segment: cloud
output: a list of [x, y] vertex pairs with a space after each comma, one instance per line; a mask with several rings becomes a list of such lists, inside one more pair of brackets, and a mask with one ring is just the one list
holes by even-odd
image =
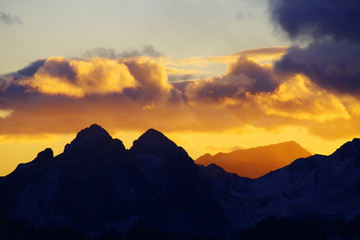
[[197, 78], [197, 79], [204, 78], [203, 76], [207, 74], [206, 72], [202, 72], [201, 70], [193, 69], [186, 69], [170, 68], [166, 68], [166, 74], [167, 72], [169, 82], [185, 81]]
[[0, 25], [7, 25], [18, 24], [22, 24], [22, 22], [20, 18], [16, 16], [13, 16], [9, 14], [2, 12], [0, 12]]
[[360, 92], [360, 35], [357, 24], [360, 20], [360, 16], [358, 13], [360, 9], [360, 2], [355, 0], [345, 1], [309, 0], [301, 1], [269, 0], [271, 13], [274, 20], [288, 35], [291, 40], [299, 40], [306, 39], [308, 43], [306, 47], [301, 48], [296, 46], [291, 47], [283, 57], [275, 65], [275, 69], [279, 72], [294, 74], [300, 73], [304, 74], [317, 84], [322, 87], [333, 92], [357, 96]]
[[281, 57], [285, 54], [288, 48], [288, 46], [278, 46], [276, 47], [269, 47], [253, 49], [246, 50], [233, 54], [233, 56], [245, 56], [249, 59], [257, 62], [264, 61], [272, 61]]
[[273, 73], [272, 66], [263, 66], [255, 62], [249, 60], [245, 57], [240, 57], [236, 62], [229, 65], [226, 75], [220, 77], [210, 78], [200, 81], [196, 81], [189, 83], [186, 87], [185, 94], [188, 99], [196, 100], [197, 99], [211, 101], [222, 101], [231, 98], [243, 98], [247, 92], [254, 94], [260, 92], [270, 92], [275, 90], [279, 84], [279, 79]]
[[286, 46], [278, 46], [274, 47], [269, 47], [253, 49], [244, 50], [233, 54], [222, 56], [195, 57], [191, 57], [183, 59], [179, 61], [169, 61], [165, 63], [174, 66], [186, 66], [205, 67], [213, 63], [230, 64], [228, 63], [236, 62], [240, 56], [244, 56], [250, 60], [260, 63], [266, 61], [270, 62], [278, 59], [285, 54], [288, 47]]
[[279, 84], [279, 77], [274, 76], [272, 66], [266, 65], [261, 65], [253, 61], [249, 60], [245, 57], [240, 57], [236, 63], [230, 64], [227, 71], [227, 75], [230, 76], [239, 75], [243, 74], [254, 81], [253, 85], [246, 91], [252, 92], [264, 92], [273, 91]]
[[360, 45], [341, 42], [336, 43], [332, 42], [314, 43], [305, 48], [294, 47], [290, 48], [286, 55], [280, 60], [276, 62], [275, 67], [277, 71], [285, 73], [303, 73], [320, 86], [333, 92], [346, 93], [356, 96], [360, 93]]
[[348, 136], [359, 133], [360, 112], [356, 110], [360, 104], [359, 100], [334, 94], [320, 87], [302, 74], [277, 74], [271, 65], [262, 65], [241, 56], [236, 62], [229, 64], [227, 73], [221, 76], [188, 81], [170, 82], [168, 76], [167, 69], [164, 64], [139, 58], [108, 59], [102, 58], [94, 58], [90, 60], [69, 59], [54, 57], [43, 60], [39, 60], [12, 74], [1, 77], [0, 83], [0, 136], [9, 135], [72, 133], [95, 122], [114, 132], [131, 130], [144, 131], [150, 127], [169, 132], [191, 131], [196, 132], [210, 132], [235, 131], [240, 132], [244, 129], [255, 128], [270, 131], [281, 128], [300, 126], [319, 136], [325, 137], [334, 131], [326, 131], [327, 126], [350, 125], [347, 130], [330, 137]]
[[19, 85], [27, 87], [31, 90], [35, 90], [48, 95], [66, 95], [72, 97], [83, 97], [89, 94], [104, 94], [118, 92], [122, 92], [125, 88], [132, 87], [136, 87], [136, 82], [134, 78], [130, 73], [126, 65], [120, 64], [113, 60], [99, 59], [99, 58], [88, 61], [76, 60], [67, 60], [61, 57], [54, 57], [46, 60], [42, 66], [37, 69], [36, 73], [32, 76], [24, 79], [19, 82]]
[[12, 114], [13, 111], [12, 110], [4, 109], [0, 109], [0, 119], [4, 119], [8, 117]]
[[41, 67], [45, 64], [46, 60], [47, 59], [40, 59], [36, 61], [31, 63], [30, 65], [23, 68], [16, 72], [20, 75], [20, 76], [25, 77], [33, 76], [38, 70]]
[[165, 67], [163, 64], [151, 61], [143, 61], [140, 59], [117, 59], [93, 58], [89, 60], [83, 60], [75, 59], [69, 60], [62, 57], [52, 57], [45, 60], [39, 60], [32, 63], [28, 66], [9, 76], [4, 78], [2, 82], [3, 88], [7, 88], [11, 85], [13, 89], [8, 89], [8, 93], [17, 89], [20, 91], [37, 92], [47, 95], [62, 95], [74, 98], [82, 98], [88, 95], [120, 94], [127, 98], [138, 99], [144, 99], [167, 98], [169, 94], [174, 98], [177, 92], [170, 92], [174, 90], [168, 80]]
[[127, 129], [135, 129], [142, 126], [149, 128], [154, 124], [156, 116], [155, 112], [165, 116], [169, 110], [164, 110], [182, 101], [181, 93], [168, 82], [165, 66], [159, 63], [148, 61], [144, 62], [138, 59], [120, 59], [116, 60], [100, 58], [94, 58], [90, 60], [67, 59], [60, 57], [53, 57], [45, 60], [36, 61], [20, 71], [1, 77], [0, 110], [1, 120], [0, 134], [68, 133], [76, 131], [85, 125], [95, 122], [103, 123], [111, 128], [117, 125]]
[[83, 57], [88, 58], [100, 57], [101, 58], [111, 59], [128, 58], [144, 56], [153, 57], [157, 58], [163, 55], [151, 45], [146, 45], [140, 50], [125, 51], [118, 53], [117, 53], [115, 49], [111, 48], [95, 48], [90, 51], [86, 51], [83, 55]]
[[343, 103], [334, 95], [327, 92], [311, 82], [308, 78], [298, 75], [280, 85], [277, 90], [269, 94], [262, 94], [256, 97], [260, 105], [267, 106], [265, 112], [270, 115], [272, 114], [286, 117], [301, 120], [309, 120], [321, 122], [331, 121], [339, 118], [349, 120], [351, 117]]
[[271, 12], [273, 18], [288, 35], [290, 38], [294, 39], [306, 36], [315, 39], [322, 39], [326, 37], [330, 37], [337, 41], [340, 40], [344, 40], [358, 42], [360, 41], [360, 33], [358, 30], [358, 22], [360, 22], [360, 16], [358, 13], [360, 9], [360, 2], [356, 0], [339, 1], [317, 0], [297, 0], [293, 1], [283, 0], [269, 0], [269, 4]]

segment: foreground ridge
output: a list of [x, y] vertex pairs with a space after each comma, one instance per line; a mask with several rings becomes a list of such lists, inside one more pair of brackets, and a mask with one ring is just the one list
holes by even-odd
[[[15, 171], [0, 179], [0, 239], [30, 239], [34, 236], [60, 239], [79, 238], [86, 239], [113, 238], [140, 239], [150, 238], [163, 239], [243, 239], [261, 239], [263, 234], [274, 239], [290, 239], [301, 230], [304, 238], [313, 239], [339, 238], [344, 239], [357, 237], [359, 233], [360, 205], [360, 140], [356, 139], [345, 144], [329, 156], [316, 155], [299, 159], [287, 166], [255, 179], [244, 178], [227, 172], [213, 163], [206, 167], [195, 164], [184, 150], [158, 131], [150, 129], [136, 140], [130, 149], [126, 150], [121, 140], [114, 139], [99, 125], [94, 124], [80, 131], [72, 142], [66, 146], [62, 154], [54, 157], [51, 149], [44, 150], [31, 162], [19, 165]], [[281, 228], [285, 224], [291, 231]]]

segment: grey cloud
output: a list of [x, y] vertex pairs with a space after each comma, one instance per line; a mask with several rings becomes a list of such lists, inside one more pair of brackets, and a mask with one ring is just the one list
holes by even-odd
[[275, 75], [272, 68], [263, 66], [249, 60], [245, 57], [240, 57], [237, 62], [230, 65], [227, 74], [221, 77], [203, 80], [195, 82], [184, 82], [180, 84], [173, 84], [178, 90], [184, 89], [186, 99], [195, 99], [209, 101], [220, 101], [226, 98], [233, 98], [237, 99], [244, 98], [246, 91], [253, 94], [261, 92], [271, 92], [275, 90], [281, 82], [281, 77]]
[[0, 12], [0, 25], [2, 24], [7, 25], [18, 24], [22, 24], [22, 22], [20, 18], [16, 16], [13, 16], [9, 14], [2, 12]]
[[34, 75], [38, 70], [41, 67], [45, 64], [46, 60], [47, 59], [40, 59], [38, 60], [33, 62], [28, 66], [27, 66], [22, 69], [16, 72], [20, 75], [25, 77], [29, 77]]
[[247, 90], [253, 93], [258, 92], [269, 92], [273, 91], [277, 88], [280, 83], [278, 77], [274, 76], [272, 68], [269, 68], [262, 66], [255, 62], [249, 60], [245, 57], [240, 57], [237, 62], [230, 65], [227, 75], [237, 75], [244, 74], [248, 78], [254, 80], [254, 83]]
[[127, 58], [132, 57], [145, 56], [156, 57], [160, 57], [162, 54], [151, 45], [146, 45], [148, 46], [144, 46], [141, 50], [137, 50], [125, 51], [118, 53], [115, 49], [111, 48], [95, 48], [90, 51], [84, 52], [83, 57], [87, 58], [100, 57], [110, 59]]
[[70, 66], [70, 62], [68, 61], [57, 61], [53, 59], [48, 59], [45, 64], [41, 67], [41, 71], [53, 77], [60, 78], [65, 78], [70, 81], [74, 81], [76, 77], [76, 74], [72, 67]]
[[184, 74], [182, 75], [168, 75], [168, 81], [170, 82], [185, 81], [190, 80], [196, 78], [202, 78], [199, 76], [195, 76], [191, 74]]
[[198, 100], [206, 102], [217, 102], [222, 100], [226, 98], [240, 98], [244, 97], [246, 90], [254, 83], [244, 75], [235, 76], [234, 74], [229, 76], [225, 76], [221, 78], [214, 78], [210, 81], [203, 80], [195, 83], [191, 83], [186, 86], [185, 93], [186, 97], [191, 100]]

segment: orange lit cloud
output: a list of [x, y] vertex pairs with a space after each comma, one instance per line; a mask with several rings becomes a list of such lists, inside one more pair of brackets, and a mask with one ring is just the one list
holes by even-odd
[[4, 109], [0, 109], [0, 119], [3, 119], [9, 117], [12, 113], [13, 111], [12, 110]]
[[351, 117], [343, 103], [334, 95], [320, 88], [314, 84], [306, 77], [299, 75], [280, 85], [276, 91], [270, 94], [258, 96], [259, 104], [263, 105], [267, 105], [266, 109], [266, 113], [270, 115], [272, 114], [302, 120], [312, 120], [322, 122], [330, 121], [338, 118], [346, 120], [350, 119]]
[[35, 75], [20, 82], [21, 85], [30, 87], [44, 94], [57, 95], [55, 94], [66, 95], [72, 97], [83, 97], [89, 94], [121, 93], [124, 88], [133, 88], [137, 86], [137, 83], [135, 79], [130, 73], [126, 65], [111, 60], [96, 58], [89, 61], [75, 60], [67, 60], [61, 57], [54, 57], [46, 60], [43, 66], [39, 68]]
[[243, 56], [253, 61], [259, 62], [270, 61], [278, 60], [285, 54], [289, 47], [283, 46], [277, 46], [279, 47], [274, 47], [260, 48], [241, 51], [236, 53], [224, 56], [219, 56], [197, 57], [193, 57], [182, 59], [179, 61], [169, 61], [168, 64], [174, 65], [187, 66], [189, 65], [198, 67], [202, 67], [206, 66], [211, 63], [219, 63], [226, 64], [236, 62], [239, 57]]

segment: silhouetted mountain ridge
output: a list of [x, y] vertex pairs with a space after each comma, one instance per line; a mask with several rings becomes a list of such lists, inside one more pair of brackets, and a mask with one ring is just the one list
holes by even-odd
[[[79, 132], [76, 137], [66, 148], [64, 152], [54, 157], [51, 149], [45, 149], [31, 162], [19, 165], [15, 171], [0, 179], [0, 239], [15, 239], [48, 238], [67, 239], [71, 238], [84, 239], [108, 238], [123, 239], [234, 239], [242, 235], [246, 239], [262, 235], [257, 233], [274, 230], [281, 232], [279, 228], [283, 222], [288, 222], [295, 232], [299, 232], [305, 225], [307, 237], [315, 232], [321, 236], [340, 237], [347, 236], [351, 238], [357, 235], [358, 220], [360, 215], [360, 140], [356, 139], [345, 144], [330, 156], [315, 155], [307, 158], [298, 159], [291, 164], [256, 179], [250, 179], [229, 173], [215, 164], [211, 164], [207, 167], [196, 165], [184, 150], [158, 131], [150, 129], [138, 138], [128, 151], [120, 140], [112, 138], [104, 129], [97, 125], [93, 125]], [[285, 239], [290, 239], [291, 231], [284, 231]], [[276, 236], [274, 231], [267, 236]]]
[[[112, 139], [104, 129], [97, 125], [93, 125], [77, 133], [76, 137], [65, 149], [64, 153], [50, 159], [51, 148], [40, 153], [34, 161], [21, 165], [12, 173], [4, 178], [5, 183], [1, 189], [0, 208], [0, 217], [7, 221], [14, 220], [27, 223], [42, 229], [50, 229], [54, 227], [59, 227], [79, 231], [95, 237], [110, 228], [114, 228], [118, 233], [122, 234], [134, 224], [139, 222], [148, 224], [170, 232], [181, 232], [195, 234], [214, 232], [213, 227], [225, 225], [225, 218], [212, 192], [210, 181], [200, 173], [197, 167], [185, 151], [159, 132], [151, 129], [142, 135], [134, 144], [130, 150], [126, 150], [120, 140]], [[36, 164], [40, 158], [42, 164]]]

